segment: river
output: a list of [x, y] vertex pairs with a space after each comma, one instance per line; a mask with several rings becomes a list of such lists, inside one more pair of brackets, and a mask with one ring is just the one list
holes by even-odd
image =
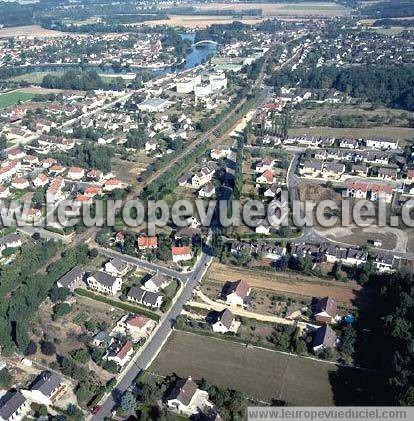
[[[186, 56], [185, 61], [179, 65], [173, 66], [168, 66], [160, 68], [145, 68], [136, 66], [122, 67], [114, 67], [110, 65], [106, 65], [102, 66], [85, 64], [48, 64], [31, 66], [27, 66], [27, 73], [48, 72], [63, 72], [74, 69], [91, 70], [95, 71], [100, 74], [112, 75], [119, 74], [119, 75], [132, 73], [139, 74], [144, 71], [152, 74], [155, 76], [160, 76], [164, 74], [192, 68], [201, 64], [217, 52], [217, 45], [208, 44], [206, 45], [196, 47], [192, 46], [191, 49]], [[182, 39], [188, 39], [194, 44], [195, 34], [189, 33], [181, 35]]]

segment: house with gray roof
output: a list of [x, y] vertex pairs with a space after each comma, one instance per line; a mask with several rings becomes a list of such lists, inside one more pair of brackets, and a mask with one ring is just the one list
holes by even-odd
[[316, 331], [313, 338], [312, 345], [314, 351], [317, 352], [323, 349], [331, 349], [335, 348], [336, 344], [337, 337], [335, 331], [328, 325], [324, 325], [326, 326], [319, 327]]
[[116, 277], [122, 277], [126, 275], [129, 271], [130, 269], [130, 265], [126, 262], [120, 258], [117, 257], [110, 260], [110, 261], [105, 264], [105, 271], [110, 274]]
[[96, 271], [89, 275], [87, 279], [87, 283], [90, 288], [102, 293], [110, 294], [111, 295], [115, 295], [121, 290], [122, 284], [122, 278], [114, 276], [105, 272], [101, 271]]
[[56, 283], [57, 287], [60, 288], [67, 288], [73, 292], [80, 284], [82, 281], [84, 276], [84, 272], [82, 270], [79, 266], [76, 266], [73, 268], [60, 278]]
[[215, 320], [211, 326], [214, 332], [225, 333], [229, 332], [231, 329], [235, 320], [234, 314], [227, 308], [222, 311], [218, 313], [215, 319]]
[[135, 287], [134, 286], [130, 288], [127, 294], [127, 298], [130, 302], [131, 301], [141, 304], [142, 302], [142, 300], [146, 292], [144, 289]]
[[144, 288], [148, 291], [150, 291], [156, 293], [163, 289], [170, 283], [170, 279], [162, 274], [157, 273], [143, 283]]
[[14, 248], [21, 247], [22, 243], [21, 238], [19, 233], [12, 233], [0, 238], [0, 255], [5, 249], [10, 248]]
[[24, 418], [27, 413], [30, 409], [30, 405], [29, 402], [20, 391], [9, 391], [0, 398], [0, 421], [4, 421], [19, 420]]
[[66, 386], [58, 375], [49, 371], [44, 371], [37, 377], [28, 390], [22, 390], [23, 395], [28, 399], [37, 403], [48, 406], [53, 405], [61, 397], [62, 397], [66, 390]]

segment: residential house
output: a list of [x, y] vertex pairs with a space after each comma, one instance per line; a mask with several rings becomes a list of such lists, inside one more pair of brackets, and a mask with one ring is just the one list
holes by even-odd
[[286, 255], [286, 248], [281, 246], [277, 244], [265, 243], [260, 243], [257, 245], [256, 252], [257, 254], [264, 258], [269, 259], [276, 261], [280, 259], [284, 256]]
[[25, 157], [26, 153], [20, 149], [18, 148], [14, 148], [7, 151], [7, 158], [10, 160], [21, 160]]
[[376, 269], [380, 272], [392, 272], [399, 268], [398, 267], [400, 262], [400, 260], [398, 257], [386, 254], [380, 253], [379, 253], [374, 256], [373, 262]]
[[123, 183], [119, 180], [115, 178], [113, 178], [106, 181], [105, 181], [103, 189], [104, 191], [111, 192], [117, 189], [121, 189], [123, 187]]
[[256, 183], [259, 184], [270, 184], [270, 185], [274, 184], [275, 180], [275, 179], [273, 171], [269, 170], [264, 171], [259, 177], [256, 178]]
[[189, 377], [185, 379], [179, 379], [176, 383], [166, 399], [166, 404], [169, 409], [177, 412], [182, 415], [189, 416], [199, 413], [203, 402], [208, 402], [208, 393], [199, 389], [195, 382]]
[[335, 331], [328, 325], [324, 325], [326, 326], [319, 327], [316, 331], [313, 338], [312, 345], [314, 351], [317, 352], [323, 349], [331, 349], [335, 348], [337, 339]]
[[91, 198], [102, 195], [102, 190], [100, 187], [94, 186], [89, 186], [85, 188], [84, 192], [84, 196]]
[[102, 171], [96, 169], [92, 169], [86, 173], [86, 180], [88, 181], [92, 181], [99, 182], [102, 180], [103, 176], [103, 175]]
[[334, 322], [337, 316], [337, 312], [338, 308], [337, 303], [335, 299], [331, 297], [325, 297], [321, 299], [318, 299], [313, 308], [313, 313], [315, 320], [329, 324]]
[[96, 271], [89, 275], [87, 279], [87, 283], [90, 288], [102, 293], [108, 293], [106, 294], [116, 295], [121, 289], [122, 283], [122, 279], [102, 271]]
[[56, 203], [64, 199], [65, 197], [63, 190], [65, 183], [62, 177], [56, 177], [56, 178], [52, 180], [47, 190], [46, 195], [47, 201]]
[[282, 187], [278, 184], [277, 183], [273, 183], [272, 185], [265, 190], [264, 195], [266, 197], [274, 198], [277, 197], [282, 197]]
[[157, 237], [155, 236], [149, 236], [151, 237], [143, 236], [139, 236], [137, 241], [139, 250], [156, 249], [157, 247]]
[[85, 171], [83, 168], [77, 167], [70, 167], [67, 174], [68, 178], [74, 181], [78, 181], [82, 179], [85, 175]]
[[142, 111], [151, 112], [149, 113], [163, 112], [173, 104], [169, 101], [165, 99], [159, 98], [150, 98], [143, 101], [140, 105], [139, 103], [138, 108]]
[[135, 287], [131, 287], [128, 292], [127, 295], [127, 300], [135, 302], [141, 304], [144, 296], [147, 291], [143, 290], [145, 289]]
[[17, 190], [23, 190], [29, 188], [30, 185], [28, 179], [24, 177], [17, 177], [13, 179], [11, 183], [11, 187]]
[[163, 300], [163, 296], [160, 294], [154, 292], [148, 291], [147, 290], [142, 298], [141, 303], [142, 304], [147, 307], [158, 309], [161, 307]]
[[359, 147], [359, 143], [358, 140], [350, 138], [342, 138], [340, 142], [340, 147], [343, 148], [352, 149], [356, 149]]
[[213, 176], [214, 176], [215, 170], [208, 167], [203, 167], [195, 174], [191, 177], [191, 184], [193, 188], [199, 188], [203, 186], [212, 180]]
[[383, 150], [394, 150], [398, 149], [399, 144], [399, 140], [380, 138], [376, 138], [372, 139], [366, 139], [366, 147], [371, 148]]
[[244, 254], [249, 255], [253, 254], [254, 249], [255, 249], [253, 245], [250, 243], [239, 241], [233, 241], [231, 245], [231, 249], [230, 250], [233, 255], [240, 256]]
[[67, 387], [66, 386], [58, 375], [49, 371], [44, 371], [39, 375], [31, 386], [29, 390], [22, 390], [23, 395], [28, 399], [37, 403], [48, 406], [53, 405], [61, 398], [66, 391]]
[[405, 184], [413, 184], [414, 182], [414, 169], [410, 168], [412, 169], [408, 169], [407, 172], [406, 179], [404, 181]]
[[157, 293], [161, 290], [163, 290], [170, 282], [169, 278], [165, 276], [158, 273], [149, 278], [149, 279], [145, 281], [143, 287], [148, 291], [154, 292]]
[[143, 338], [147, 338], [150, 334], [154, 327], [155, 323], [150, 319], [146, 317], [139, 315], [125, 315], [118, 321], [114, 330], [126, 336], [130, 336], [134, 341], [138, 341]]
[[255, 166], [255, 172], [260, 173], [262, 173], [266, 171], [271, 171], [273, 168], [275, 162], [272, 158], [268, 157], [266, 157], [256, 163]]
[[363, 199], [367, 199], [375, 202], [379, 201], [383, 201], [386, 203], [391, 203], [393, 194], [393, 189], [391, 185], [385, 184], [370, 184], [363, 182], [349, 182], [346, 186], [346, 196], [350, 198]]
[[216, 191], [214, 185], [210, 182], [209, 182], [203, 186], [198, 192], [199, 197], [206, 198], [210, 198], [214, 195]]
[[215, 160], [218, 160], [222, 158], [228, 158], [231, 152], [230, 148], [215, 148], [217, 149], [212, 149], [210, 153], [211, 158]]
[[10, 194], [10, 190], [8, 186], [1, 186], [0, 184], [0, 199], [5, 199], [9, 197], [11, 193]]
[[358, 176], [363, 177], [367, 177], [369, 169], [367, 165], [365, 164], [353, 164], [352, 167], [352, 173], [353, 173]]
[[109, 273], [115, 277], [122, 277], [126, 275], [129, 271], [130, 270], [130, 266], [127, 262], [117, 257], [110, 260], [110, 261], [105, 264], [105, 272]]
[[24, 396], [21, 391], [7, 391], [0, 399], [0, 421], [20, 421], [24, 419], [26, 415], [30, 410], [30, 403]]
[[247, 282], [243, 280], [239, 280], [235, 282], [227, 282], [224, 287], [222, 291], [222, 296], [225, 300], [227, 304], [234, 305], [243, 306], [249, 302], [249, 296], [251, 292], [251, 288]]
[[397, 169], [391, 168], [385, 168], [381, 167], [378, 171], [378, 178], [382, 179], [383, 180], [393, 181], [397, 180], [398, 176], [398, 172]]
[[37, 188], [46, 186], [49, 182], [49, 178], [43, 173], [39, 173], [33, 180], [33, 186]]
[[172, 247], [172, 259], [174, 263], [178, 263], [182, 261], [188, 261], [192, 259], [193, 258], [193, 254], [192, 250], [190, 246], [184, 246], [180, 247]]
[[56, 284], [58, 288], [68, 288], [72, 292], [80, 285], [83, 280], [84, 275], [84, 271], [78, 266], [76, 266], [70, 270], [57, 281]]
[[0, 255], [5, 249], [10, 248], [16, 248], [21, 247], [22, 243], [20, 234], [18, 233], [12, 233], [0, 238]]
[[309, 160], [304, 162], [302, 166], [299, 170], [299, 173], [301, 176], [315, 178], [319, 177], [323, 167], [323, 163], [318, 161], [313, 160]]
[[128, 340], [123, 343], [119, 341], [114, 340], [109, 346], [106, 353], [103, 358], [109, 361], [113, 361], [121, 368], [125, 366], [132, 356], [133, 352], [133, 345], [132, 341]]
[[222, 311], [218, 313], [217, 312], [217, 316], [213, 322], [211, 326], [213, 331], [215, 332], [222, 333], [226, 333], [232, 330], [232, 326], [234, 325], [235, 317], [233, 313], [228, 309], [227, 308]]
[[95, 346], [103, 347], [106, 348], [111, 345], [114, 339], [113, 337], [109, 335], [106, 331], [100, 331], [93, 337], [92, 344]]
[[323, 175], [328, 178], [338, 179], [339, 178], [345, 173], [345, 165], [340, 163], [332, 162], [326, 162], [323, 166]]

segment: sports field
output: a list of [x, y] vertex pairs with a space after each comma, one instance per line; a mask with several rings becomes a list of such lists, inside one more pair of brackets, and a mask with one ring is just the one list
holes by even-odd
[[13, 105], [17, 104], [20, 101], [24, 102], [30, 100], [35, 97], [35, 94], [30, 93], [18, 92], [15, 91], [11, 92], [0, 94], [0, 109], [6, 108]]

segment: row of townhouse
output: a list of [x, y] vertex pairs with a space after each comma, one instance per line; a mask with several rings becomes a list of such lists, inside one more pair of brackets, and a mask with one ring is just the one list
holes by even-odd
[[359, 181], [351, 181], [346, 184], [344, 191], [344, 195], [349, 198], [370, 200], [374, 202], [380, 202], [391, 203], [393, 196], [393, 188], [390, 184], [382, 183], [370, 183]]
[[238, 241], [233, 241], [230, 247], [230, 251], [233, 255], [238, 256], [245, 254], [250, 255], [254, 255], [259, 256], [263, 258], [270, 259], [276, 261], [285, 256], [287, 251], [285, 247], [277, 243], [261, 242], [254, 244], [248, 242]]
[[346, 172], [346, 168], [344, 164], [336, 162], [323, 162], [315, 160], [306, 160], [301, 166], [299, 170], [300, 175], [306, 178], [319, 178], [332, 179], [336, 180], [340, 179], [345, 172]]
[[300, 258], [309, 257], [315, 261], [326, 261], [330, 263], [341, 263], [347, 266], [360, 266], [365, 264], [371, 258], [375, 268], [380, 272], [397, 270], [400, 265], [401, 259], [397, 256], [387, 253], [375, 252], [377, 253], [369, 253], [357, 248], [350, 248], [340, 247], [329, 244], [323, 244], [317, 245], [305, 243], [294, 243], [290, 245], [290, 253], [293, 257]]
[[328, 148], [315, 151], [313, 155], [315, 159], [322, 160], [331, 160], [348, 162], [357, 164], [362, 163], [368, 164], [385, 165], [389, 165], [391, 161], [391, 158], [398, 156], [398, 153], [393, 154], [393, 153], [382, 151], [352, 150], [343, 150], [331, 148]]
[[331, 147], [335, 145], [341, 148], [354, 150], [361, 149], [373, 149], [385, 151], [387, 150], [392, 151], [397, 151], [399, 148], [399, 139], [380, 138], [364, 139], [341, 138], [314, 136], [308, 136], [304, 135], [302, 136], [290, 136], [283, 140], [283, 144], [297, 144], [316, 148]]

